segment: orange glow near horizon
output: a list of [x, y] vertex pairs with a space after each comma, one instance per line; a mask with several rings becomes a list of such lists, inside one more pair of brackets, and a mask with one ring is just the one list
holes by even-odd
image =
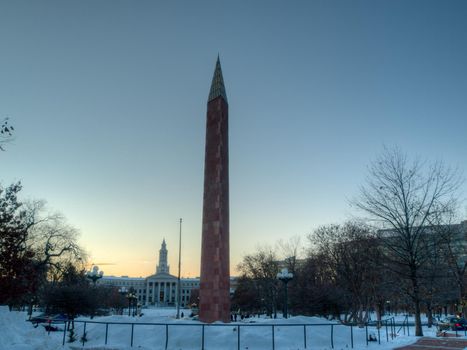
[[[150, 266], [140, 265], [127, 265], [115, 263], [115, 264], [104, 263], [99, 265], [98, 263], [94, 265], [99, 266], [99, 270], [104, 271], [104, 276], [111, 276], [120, 277], [124, 276], [133, 277], [147, 277], [151, 275], [155, 274], [155, 268], [151, 268]], [[184, 268], [182, 265], [181, 274], [181, 278], [192, 278], [199, 277], [199, 263], [197, 268], [190, 269], [190, 267]], [[170, 269], [170, 274], [176, 276], [178, 275], [178, 269], [171, 266]], [[235, 271], [233, 266], [231, 266], [231, 275], [235, 275]], [[90, 269], [91, 267], [87, 268]]]
[[[147, 277], [156, 273], [156, 266], [159, 262], [159, 256], [160, 242], [157, 249], [137, 250], [126, 250], [119, 246], [113, 246], [109, 244], [104, 248], [99, 246], [91, 252], [88, 260], [87, 269], [90, 270], [93, 265], [97, 266], [103, 271], [105, 276], [110, 276]], [[200, 277], [200, 253], [197, 249], [192, 247], [191, 249], [182, 249], [181, 273], [181, 277], [188, 278]], [[168, 251], [168, 263], [170, 270], [170, 274], [174, 276], [178, 276], [178, 252], [174, 253], [171, 247], [175, 245], [171, 240], [166, 238]], [[237, 274], [236, 267], [238, 263], [237, 259], [231, 259], [230, 266], [231, 275]]]

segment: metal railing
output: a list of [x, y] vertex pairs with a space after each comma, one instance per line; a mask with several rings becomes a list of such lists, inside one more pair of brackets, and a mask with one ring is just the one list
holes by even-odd
[[[378, 334], [377, 338], [379, 344], [381, 344], [382, 332], [384, 338], [384, 332], [387, 343], [396, 336], [396, 329], [394, 317], [371, 324], [367, 323], [362, 326], [358, 326], [354, 324], [327, 323], [317, 324], [291, 323], [259, 324], [240, 324], [236, 323], [224, 324], [178, 323], [154, 323], [132, 322], [107, 322], [86, 320], [74, 320], [74, 324], [83, 324], [81, 342], [84, 347], [87, 337], [87, 326], [91, 324], [100, 324], [105, 326], [104, 346], [109, 343], [109, 328], [117, 326], [127, 326], [131, 329], [128, 341], [131, 348], [135, 341], [135, 328], [143, 326], [148, 326], [163, 327], [165, 330], [165, 339], [161, 339], [161, 343], [165, 341], [164, 349], [168, 349], [171, 330], [177, 327], [197, 327], [201, 328], [200, 350], [205, 350], [206, 336], [206, 329], [212, 327], [228, 327], [236, 331], [236, 339], [231, 341], [236, 341], [236, 349], [240, 350], [242, 346], [242, 331], [250, 327], [271, 328], [271, 346], [272, 350], [276, 350], [276, 331], [280, 331], [282, 327], [287, 328], [296, 327], [303, 329], [303, 338], [302, 343], [305, 350], [310, 342], [309, 330], [315, 327], [328, 327], [330, 346], [334, 350], [335, 340], [335, 329], [341, 327], [347, 327], [351, 348], [354, 348], [354, 327], [365, 328], [365, 337], [366, 345], [369, 345], [369, 327], [375, 326]], [[65, 346], [67, 331], [71, 321], [67, 321], [64, 327], [62, 345]]]
[[405, 317], [397, 332], [398, 334], [401, 330], [402, 328], [404, 335], [406, 334], [405, 331], [407, 328], [407, 335], [410, 336], [410, 331], [409, 327], [408, 318], [409, 315], [405, 315]]

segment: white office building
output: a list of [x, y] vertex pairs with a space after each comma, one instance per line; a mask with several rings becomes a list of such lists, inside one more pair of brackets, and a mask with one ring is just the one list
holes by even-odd
[[[155, 268], [156, 273], [145, 278], [137, 278], [124, 276], [120, 277], [108, 276], [104, 276], [96, 282], [97, 284], [111, 286], [128, 290], [132, 289], [136, 296], [139, 303], [144, 306], [171, 306], [176, 305], [177, 299], [177, 277], [170, 274], [170, 268], [167, 262], [168, 254], [164, 238], [159, 253], [159, 263]], [[189, 305], [192, 290], [199, 289], [199, 278], [181, 278], [181, 290], [180, 305], [184, 307]]]

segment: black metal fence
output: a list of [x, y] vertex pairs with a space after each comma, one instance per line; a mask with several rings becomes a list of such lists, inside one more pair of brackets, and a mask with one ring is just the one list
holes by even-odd
[[[354, 329], [357, 328], [362, 332], [363, 327], [365, 330], [365, 342], [367, 346], [371, 340], [380, 343], [382, 339], [388, 342], [396, 336], [396, 324], [393, 317], [382, 321], [372, 323], [368, 323], [362, 326], [351, 324], [346, 325], [338, 323], [307, 324], [301, 323], [281, 323], [269, 324], [239, 323], [223, 324], [181, 323], [154, 323], [132, 322], [111, 322], [75, 320], [74, 323], [82, 325], [82, 331], [75, 326], [75, 331], [77, 336], [81, 336], [80, 341], [84, 347], [87, 337], [88, 325], [93, 324], [98, 324], [104, 326], [102, 332], [105, 332], [104, 340], [104, 344], [93, 344], [93, 346], [102, 345], [107, 345], [110, 340], [110, 331], [112, 327], [115, 328], [125, 326], [129, 327], [129, 331], [128, 344], [133, 347], [135, 340], [135, 329], [144, 326], [162, 327], [164, 335], [160, 340], [159, 344], [165, 349], [169, 349], [169, 344], [171, 332], [178, 327], [199, 327], [201, 332], [199, 342], [199, 349], [205, 350], [206, 338], [206, 330], [212, 327], [228, 327], [236, 332], [236, 337], [231, 341], [236, 342], [237, 350], [242, 349], [242, 335], [247, 328], [254, 327], [270, 328], [271, 332], [270, 344], [272, 350], [275, 350], [277, 345], [276, 332], [284, 329], [297, 328], [302, 330], [302, 344], [304, 349], [309, 348], [310, 342], [310, 330], [316, 327], [325, 328], [329, 338], [329, 346], [334, 350], [335, 340], [335, 329], [344, 330], [347, 334], [350, 347], [354, 348], [355, 343], [354, 334]], [[64, 324], [63, 335], [62, 345], [66, 345], [65, 344], [70, 321]], [[298, 334], [296, 329], [294, 340], [298, 342]], [[324, 334], [320, 331], [320, 335]]]

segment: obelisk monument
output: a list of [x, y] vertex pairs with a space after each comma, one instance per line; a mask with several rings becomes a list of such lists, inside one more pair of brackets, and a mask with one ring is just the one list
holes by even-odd
[[201, 269], [200, 284], [199, 319], [204, 322], [212, 322], [217, 321], [230, 322], [230, 291], [229, 248], [229, 192], [228, 151], [228, 104], [219, 57], [218, 56], [207, 104], [206, 138], [205, 153], [204, 184], [203, 207], [202, 234]]

